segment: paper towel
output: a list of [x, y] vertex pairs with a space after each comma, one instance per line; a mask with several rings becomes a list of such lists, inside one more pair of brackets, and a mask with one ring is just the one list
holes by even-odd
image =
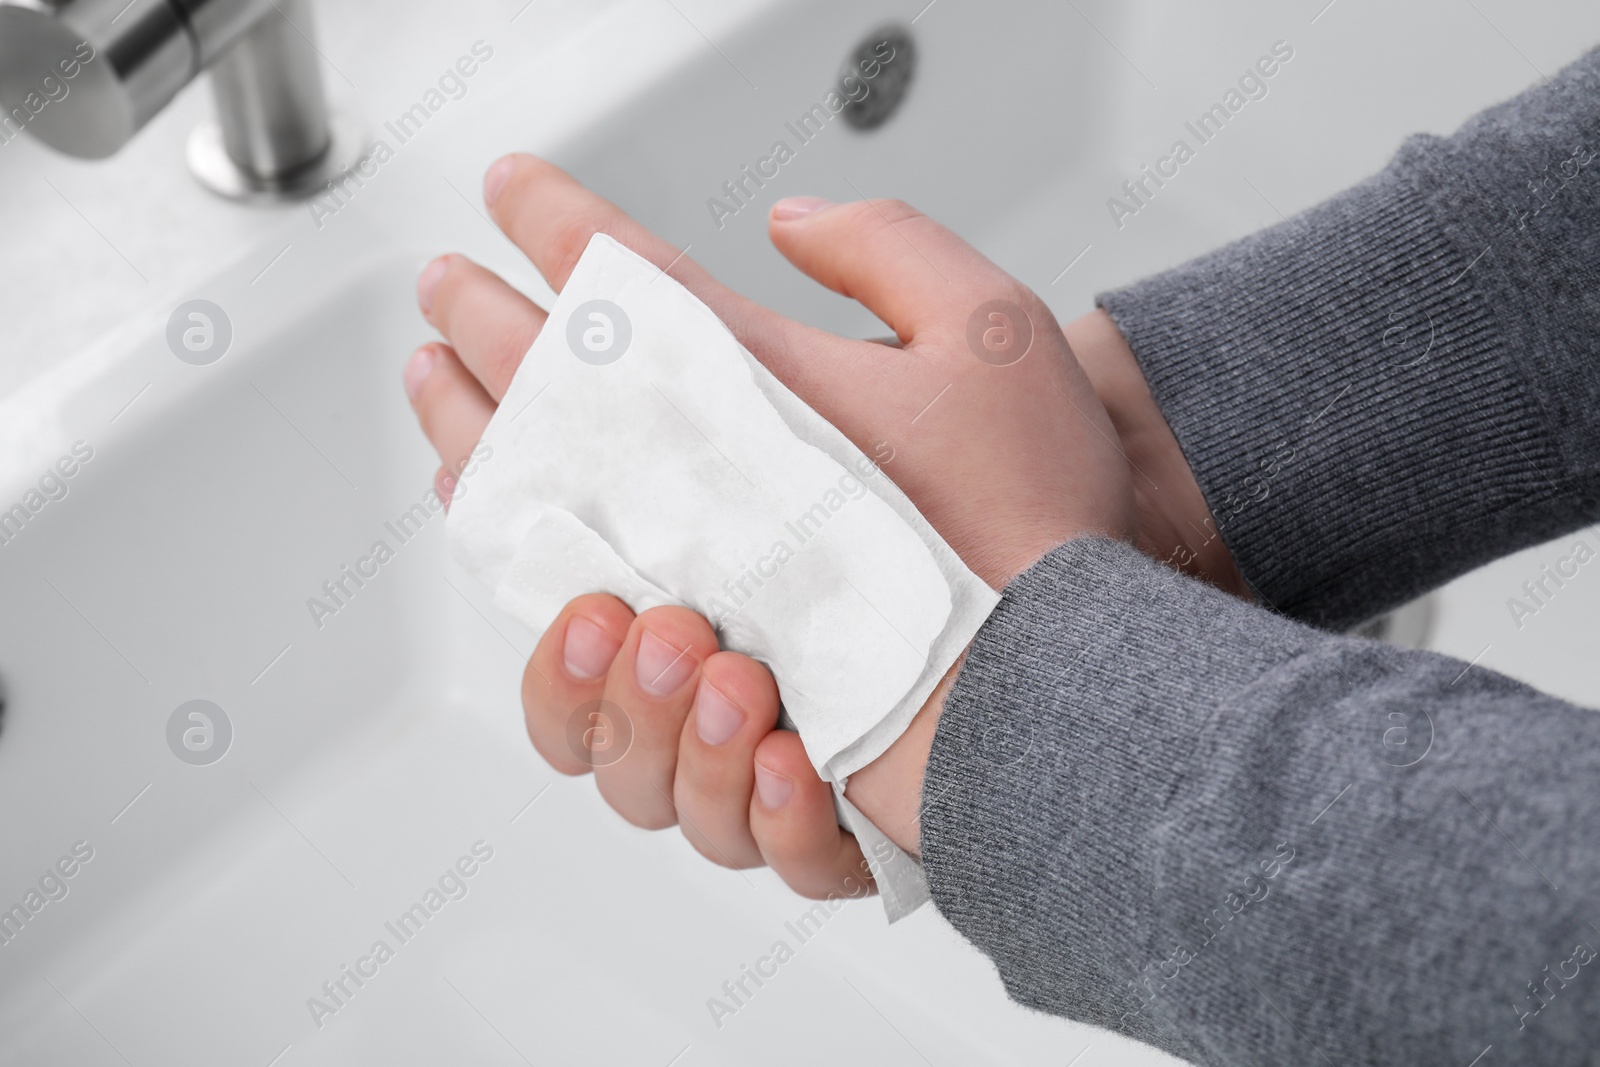
[[998, 601], [998, 595], [968, 569], [891, 481], [843, 434], [803, 403], [746, 351], [712, 312], [665, 273], [605, 235], [594, 236], [483, 434], [492, 451], [452, 509], [448, 524], [455, 556], [507, 612], [541, 633], [571, 598], [590, 592], [612, 592], [636, 611], [663, 604], [682, 604], [708, 617], [722, 645], [761, 660], [773, 671], [785, 710], [819, 775], [834, 785], [841, 823], [857, 834], [893, 921], [928, 899], [920, 869], [842, 797], [848, 776], [880, 755], [903, 731]]

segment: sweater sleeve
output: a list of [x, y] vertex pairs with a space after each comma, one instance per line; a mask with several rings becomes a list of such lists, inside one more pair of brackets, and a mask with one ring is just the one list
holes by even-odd
[[1600, 438], [1593, 413], [1600, 408], [1600, 53], [1597, 48], [1563, 70], [1553, 80], [1476, 116], [1450, 137], [1410, 137], [1385, 171], [1291, 220], [1099, 300], [1128, 340], [1213, 512], [1215, 529], [1264, 603], [1296, 618], [1329, 627], [1348, 627], [1503, 554], [1581, 527], [1600, 517]]
[[[1062, 545], [1013, 582], [977, 638], [944, 707], [923, 782], [922, 853], [937, 908], [993, 961], [1018, 1002], [1117, 1031], [1205, 1065], [1595, 1063], [1600, 1010], [1600, 717], [1468, 664], [1327, 632], [1373, 615], [1488, 559], [1593, 522], [1600, 510], [1600, 52], [1592, 52], [1546, 84], [1476, 117], [1450, 138], [1413, 137], [1383, 173], [1285, 224], [1101, 300], [1129, 341], [1216, 517], [1219, 532], [1271, 613], [1181, 576], [1121, 544], [1087, 537]], [[1567, 565], [1589, 566], [1594, 535], [1579, 535]]]
[[[1600, 716], [1452, 659], [1313, 629], [1179, 575], [1120, 543], [1085, 537], [1061, 546], [1012, 583], [976, 641], [941, 716], [924, 782], [921, 852], [939, 912], [994, 961], [1010, 996], [1025, 1005], [1117, 1031], [1203, 1065], [1592, 1063], [1600, 1030]], [[1574, 557], [1595, 556], [1587, 536]]]

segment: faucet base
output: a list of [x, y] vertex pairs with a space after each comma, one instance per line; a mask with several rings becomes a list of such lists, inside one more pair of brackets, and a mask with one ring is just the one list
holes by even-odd
[[314, 160], [282, 176], [263, 178], [239, 166], [227, 152], [220, 122], [212, 117], [193, 129], [188, 140], [186, 152], [189, 169], [199, 183], [211, 192], [228, 200], [251, 203], [283, 203], [309, 199], [359, 163], [370, 146], [367, 132], [350, 117], [336, 111], [329, 115], [330, 142], [326, 150]]

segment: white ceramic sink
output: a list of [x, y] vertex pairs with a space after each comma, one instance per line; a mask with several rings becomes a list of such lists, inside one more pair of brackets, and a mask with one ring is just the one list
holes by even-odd
[[[782, 195], [900, 196], [957, 228], [1068, 315], [1083, 311], [1092, 292], [1276, 219], [1238, 178], [1244, 169], [1284, 211], [1310, 203], [1379, 164], [1402, 129], [1449, 124], [1528, 79], [1510, 54], [1457, 81], [1425, 115], [1356, 105], [1340, 57], [1388, 48], [1400, 73], [1434, 28], [1345, 5], [1323, 16], [1240, 0], [1176, 28], [1151, 5], [790, 0], [516, 1], [403, 23], [333, 2], [324, 47], [382, 129], [480, 38], [497, 51], [464, 98], [447, 105], [336, 212], [253, 215], [202, 200], [175, 165], [189, 95], [96, 179], [6, 145], [0, 180], [35, 164], [98, 239], [33, 179], [0, 217], [27, 252], [0, 267], [9, 318], [28, 347], [111, 320], [125, 323], [0, 401], [0, 510], [22, 503], [60, 459], [93, 450], [0, 552], [0, 908], [53, 894], [0, 949], [0, 1064], [498, 1064], [1125, 1063], [1169, 1062], [1148, 1049], [1009, 1005], [991, 968], [929, 908], [890, 930], [875, 903], [853, 904], [796, 933], [808, 908], [765, 872], [731, 873], [706, 864], [675, 834], [634, 831], [602, 805], [588, 780], [557, 778], [526, 744], [516, 692], [530, 641], [448, 562], [439, 515], [403, 540], [388, 528], [425, 496], [435, 464], [402, 396], [398, 368], [428, 332], [411, 302], [414, 273], [436, 251], [466, 251], [538, 296], [543, 284], [478, 210], [478, 179], [490, 160], [515, 147], [549, 155], [747, 294], [815, 324], [866, 337], [883, 331], [868, 315], [795, 274], [765, 242], [764, 209]], [[705, 202], [818, 101], [851, 48], [878, 24], [913, 20], [921, 67], [904, 112], [871, 136], [832, 124], [799, 150], [751, 206], [717, 228]], [[1276, 37], [1291, 37], [1305, 56], [1239, 137], [1197, 164], [1153, 218], [1116, 232], [1102, 203], [1181, 123]], [[195, 298], [220, 306], [232, 327], [229, 351], [208, 366], [179, 360], [165, 337], [173, 309]], [[227, 754], [207, 766], [184, 761], [169, 744], [169, 719], [193, 700], [214, 702], [232, 724]], [[381, 539], [394, 555], [319, 628], [306, 604]], [[1275, 140], [1303, 122], [1371, 147], [1354, 161], [1285, 156]], [[782, 941], [795, 953], [719, 1027], [707, 1005]], [[1452, 603], [1444, 629], [1469, 658], [1483, 641], [1462, 619], [1498, 607], [1498, 587]], [[405, 942], [390, 927], [444, 877], [450, 898]], [[31, 306], [77, 282], [87, 278], [76, 306]], [[392, 70], [371, 59], [372, 49], [407, 57]], [[157, 270], [181, 258], [217, 268]]]

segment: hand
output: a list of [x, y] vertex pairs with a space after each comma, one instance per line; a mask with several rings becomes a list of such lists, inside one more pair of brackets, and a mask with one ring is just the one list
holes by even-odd
[[[808, 198], [781, 201], [772, 210], [769, 236], [789, 261], [821, 284], [861, 302], [895, 332], [899, 347], [838, 337], [790, 321], [727, 290], [686, 257], [545, 161], [514, 155], [495, 163], [485, 178], [485, 199], [493, 218], [559, 292], [594, 232], [605, 232], [661, 267], [707, 304], [775, 375], [871, 456], [890, 456], [883, 468], [973, 571], [997, 590], [1058, 543], [1089, 532], [1132, 541], [1137, 535], [1136, 491], [1112, 421], [1044, 302], [949, 231], [897, 201], [834, 205]], [[796, 890], [811, 897], [836, 893], [864, 875], [861, 851], [836, 825], [828, 786], [815, 775], [795, 734], [774, 729], [779, 694], [764, 666], [719, 647], [709, 623], [688, 609], [664, 606], [636, 615], [614, 596], [592, 595], [573, 600], [543, 636], [525, 672], [523, 695], [529, 735], [541, 754], [562, 773], [594, 772], [602, 796], [630, 822], [651, 829], [676, 825], [706, 858], [734, 868], [768, 863]], [[435, 480], [445, 498], [546, 314], [490, 272], [458, 256], [445, 256], [426, 267], [417, 285], [421, 310], [448, 340], [420, 348], [406, 368], [404, 381], [422, 426], [445, 463]], [[916, 853], [921, 779], [948, 679], [893, 747], [850, 779], [850, 799], [901, 846]], [[576, 708], [601, 698], [622, 709], [634, 730], [627, 757], [610, 765], [568, 745], [568, 722]], [[1032, 344], [1015, 362], [1017, 330], [1031, 329]], [[990, 301], [1006, 301], [1001, 319], [976, 314]]]

